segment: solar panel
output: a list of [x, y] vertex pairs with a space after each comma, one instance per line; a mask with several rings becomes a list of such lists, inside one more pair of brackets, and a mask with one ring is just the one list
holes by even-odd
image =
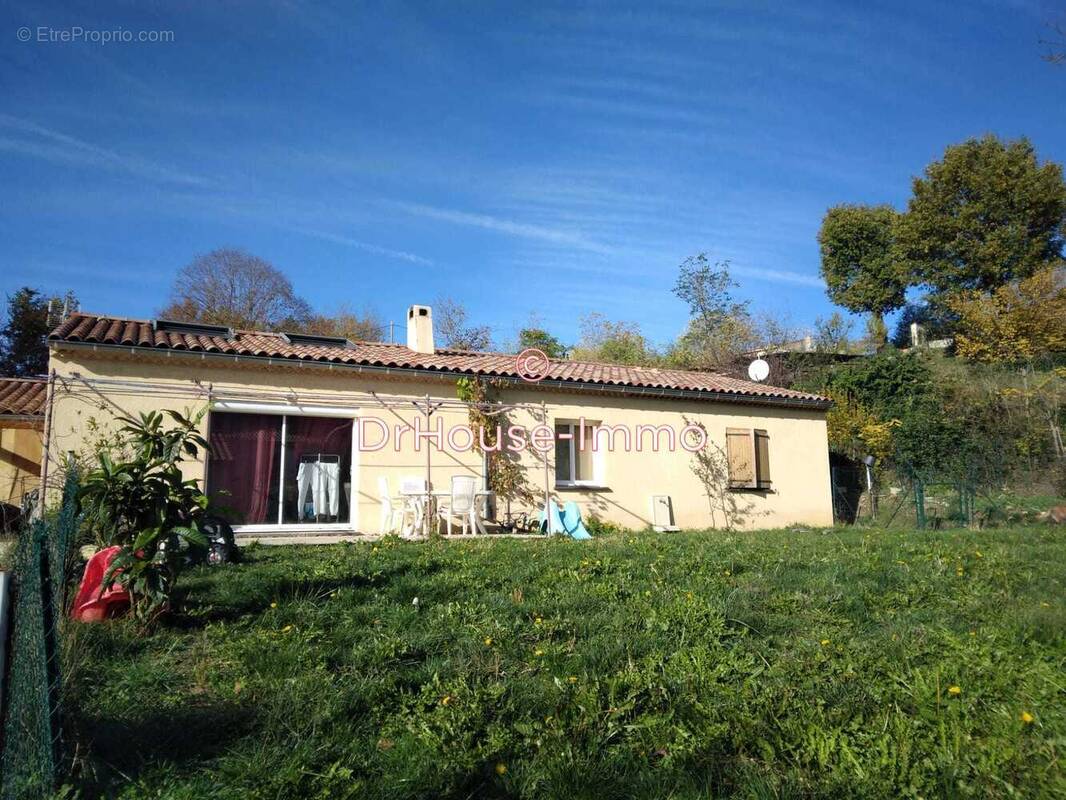
[[340, 347], [345, 348], [354, 346], [346, 337], [338, 337], [299, 333], [282, 333], [282, 338], [287, 342], [294, 345], [304, 345], [317, 346]]
[[153, 329], [159, 331], [190, 335], [219, 336], [226, 338], [233, 338], [234, 333], [231, 327], [202, 323], [157, 319], [152, 322]]

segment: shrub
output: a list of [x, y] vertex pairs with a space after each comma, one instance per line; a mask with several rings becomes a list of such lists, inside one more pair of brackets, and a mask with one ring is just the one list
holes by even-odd
[[198, 528], [208, 508], [208, 499], [195, 480], [184, 480], [179, 463], [188, 458], [195, 458], [210, 446], [197, 430], [205, 411], [191, 418], [174, 411], [165, 412], [175, 424], [166, 428], [162, 412], [143, 413], [137, 418], [121, 416], [117, 447], [101, 449], [97, 454], [98, 466], [86, 476], [78, 496], [99, 545], [117, 545], [121, 548], [104, 578], [105, 586], [114, 579], [130, 593], [132, 614], [143, 623], [150, 623], [165, 608], [182, 562], [179, 550], [183, 545], [206, 546], [206, 539]]

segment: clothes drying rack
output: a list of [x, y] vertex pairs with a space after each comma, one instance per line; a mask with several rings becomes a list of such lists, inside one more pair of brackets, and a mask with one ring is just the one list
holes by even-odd
[[[314, 464], [325, 463], [340, 464], [341, 460], [339, 454], [317, 453], [306, 453], [301, 455], [299, 460], [301, 464]], [[303, 498], [298, 496], [297, 507], [297, 516], [300, 521], [304, 521], [303, 510], [301, 506]], [[322, 518], [326, 518], [327, 522], [330, 515], [319, 513], [319, 509], [315, 507], [315, 523], [321, 522]]]

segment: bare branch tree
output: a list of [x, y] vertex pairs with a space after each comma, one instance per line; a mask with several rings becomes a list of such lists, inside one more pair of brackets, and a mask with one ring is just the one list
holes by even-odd
[[384, 339], [385, 325], [382, 319], [372, 310], [366, 309], [361, 312], [354, 312], [349, 305], [342, 303], [333, 314], [314, 314], [305, 327], [306, 332], [326, 336], [344, 337], [353, 341], [364, 341], [379, 342]]
[[450, 349], [483, 351], [491, 348], [491, 329], [487, 326], [477, 326], [470, 324], [468, 311], [463, 304], [449, 297], [440, 297], [435, 300], [433, 308], [434, 323], [436, 331], [445, 347]]
[[311, 307], [297, 295], [288, 277], [267, 261], [239, 249], [222, 248], [197, 257], [177, 273], [171, 292], [169, 305], [159, 312], [162, 317], [224, 325], [243, 329], [304, 330], [312, 317]]

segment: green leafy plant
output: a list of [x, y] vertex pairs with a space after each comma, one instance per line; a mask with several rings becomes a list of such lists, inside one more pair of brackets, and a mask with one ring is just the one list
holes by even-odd
[[119, 417], [118, 448], [101, 450], [97, 455], [98, 466], [86, 475], [78, 497], [99, 545], [117, 545], [121, 548], [105, 575], [104, 586], [116, 581], [131, 594], [131, 611], [142, 623], [150, 623], [165, 609], [182, 563], [181, 546], [205, 547], [207, 543], [198, 526], [210, 504], [196, 480], [183, 478], [180, 462], [197, 458], [201, 450], [209, 450], [209, 445], [198, 430], [206, 409], [191, 417], [169, 409], [166, 414], [174, 424], [167, 426], [162, 412]]
[[468, 422], [474, 433], [475, 450], [488, 457], [488, 477], [489, 487], [500, 499], [532, 503], [534, 494], [517, 459], [507, 449], [486, 452], [481, 445], [481, 432], [484, 431], [484, 442], [490, 448], [495, 448], [499, 431], [508, 429], [509, 424], [506, 416], [492, 397], [490, 384], [480, 379], [463, 377], [457, 380], [457, 397], [468, 404]]

